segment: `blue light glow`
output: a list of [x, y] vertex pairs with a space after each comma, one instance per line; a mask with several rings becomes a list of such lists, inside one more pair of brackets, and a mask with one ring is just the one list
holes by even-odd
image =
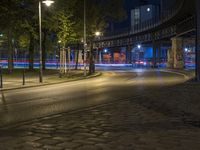
[[138, 46], [137, 44], [138, 49], [142, 48], [141, 47], [140, 43]]
[[107, 53], [108, 51], [109, 50], [105, 48], [103, 51], [105, 52], [103, 53]]
[[188, 48], [185, 48], [185, 52], [188, 52]]

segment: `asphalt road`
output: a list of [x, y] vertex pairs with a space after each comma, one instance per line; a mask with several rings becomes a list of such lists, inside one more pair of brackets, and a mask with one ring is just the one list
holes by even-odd
[[20, 122], [31, 120], [42, 117], [83, 108], [110, 102], [118, 100], [122, 100], [133, 97], [150, 93], [155, 90], [159, 90], [164, 87], [171, 86], [183, 82], [187, 79], [182, 75], [173, 73], [156, 71], [154, 70], [143, 70], [139, 69], [133, 70], [126, 69], [124, 70], [119, 68], [117, 69], [105, 69], [101, 72], [103, 72], [102, 76], [95, 78], [84, 80], [53, 85], [38, 87], [6, 91], [1, 93], [0, 106], [0, 126], [11, 125]]

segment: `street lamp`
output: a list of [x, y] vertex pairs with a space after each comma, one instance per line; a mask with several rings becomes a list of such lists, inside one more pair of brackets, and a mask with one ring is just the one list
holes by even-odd
[[55, 1], [50, 0], [46, 0], [41, 3], [43, 3], [48, 7], [52, 5], [54, 2]]
[[86, 27], [86, 0], [84, 0], [84, 35], [83, 39], [84, 49], [84, 76], [87, 76], [87, 71], [86, 68], [87, 70], [86, 66], [87, 68], [86, 60], [87, 46], [87, 42]]
[[183, 49], [186, 51], [184, 52], [188, 52], [188, 48]]
[[41, 22], [42, 18], [42, 15], [41, 10], [42, 12], [41, 7], [41, 2], [47, 6], [49, 7], [50, 6], [55, 2], [51, 0], [45, 0], [43, 1], [39, 0], [39, 53], [40, 55], [39, 66], [40, 64], [39, 69], [40, 67], [39, 76], [39, 82], [42, 83], [43, 81], [43, 77], [42, 62], [42, 20]]
[[97, 36], [98, 38], [101, 34], [101, 32], [97, 31], [95, 33], [96, 38]]
[[[98, 31], [96, 31], [95, 34], [96, 39], [98, 39], [99, 41], [100, 37], [101, 35], [102, 37], [102, 33]], [[97, 45], [97, 49], [96, 53], [98, 58], [100, 58], [99, 61], [100, 59], [100, 61], [97, 62], [101, 62], [101, 53], [100, 52], [98, 48], [98, 47]]]
[[141, 45], [139, 43], [137, 46], [138, 49], [141, 49]]
[[104, 51], [105, 54], [106, 52], [107, 54], [108, 50], [106, 47], [103, 51]]
[[147, 12], [150, 12], [152, 10], [149, 8], [147, 8]]

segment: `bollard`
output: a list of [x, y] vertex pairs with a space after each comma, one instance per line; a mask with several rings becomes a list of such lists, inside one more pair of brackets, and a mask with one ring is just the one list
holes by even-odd
[[25, 85], [25, 70], [23, 70], [23, 85]]
[[59, 78], [62, 78], [62, 74], [63, 73], [59, 72]]

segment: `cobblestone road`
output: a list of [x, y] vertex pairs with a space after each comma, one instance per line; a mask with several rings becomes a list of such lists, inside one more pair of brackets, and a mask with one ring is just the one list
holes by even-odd
[[0, 128], [0, 150], [200, 150], [200, 102], [199, 98], [200, 88], [200, 84], [191, 82], [189, 82], [184, 84], [173, 87], [168, 87], [167, 89], [157, 90], [142, 96], [143, 97], [132, 98], [125, 100], [86, 109], [47, 117], [20, 124], [2, 128]]
[[130, 100], [123, 101], [91, 108], [80, 111], [62, 114], [44, 118], [18, 125], [13, 127], [5, 128], [0, 130], [0, 149], [3, 150], [76, 150], [200, 150], [200, 128], [189, 123], [185, 123], [181, 117], [171, 114], [163, 113], [147, 106], [139, 104], [138, 101], [144, 101], [145, 97], [141, 98], [137, 98]]

